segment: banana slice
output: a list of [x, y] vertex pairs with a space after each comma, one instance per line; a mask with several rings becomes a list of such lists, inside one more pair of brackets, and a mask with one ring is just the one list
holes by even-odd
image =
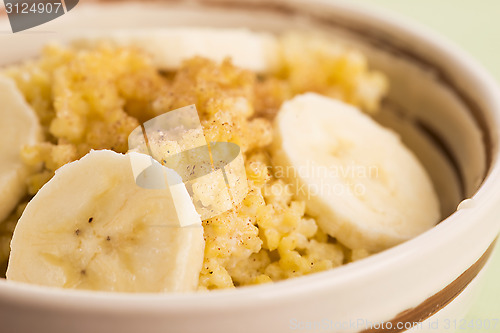
[[29, 172], [28, 168], [22, 162], [20, 156], [20, 151], [23, 146], [34, 144], [41, 139], [42, 134], [39, 122], [34, 112], [26, 102], [14, 82], [10, 79], [0, 74], [0, 132], [3, 138], [0, 142], [0, 221], [4, 220], [11, 212], [26, 192], [25, 180]]
[[318, 224], [324, 231], [352, 249], [366, 249], [375, 253], [413, 237], [434, 226], [440, 217], [438, 199], [429, 177], [417, 159], [402, 143], [395, 133], [381, 126], [357, 109], [342, 102], [311, 93], [296, 97], [283, 104], [275, 123], [275, 140], [273, 151], [276, 175], [288, 178], [295, 187], [295, 194], [307, 201], [308, 213], [318, 218]]
[[83, 37], [74, 41], [73, 45], [86, 48], [94, 46], [102, 41], [106, 41], [117, 46], [133, 46], [148, 53], [152, 58], [155, 65], [161, 68], [169, 70], [180, 68], [182, 61], [195, 56], [205, 57], [218, 62], [223, 61], [226, 57], [230, 57], [235, 65], [244, 68], [259, 72], [263, 72], [276, 69], [278, 62], [278, 43], [272, 34], [252, 32], [246, 29], [187, 28], [171, 28], [169, 29], [139, 30], [120, 30], [107, 33], [98, 32], [94, 34], [90, 33]]
[[[120, 154], [106, 150], [91, 152], [78, 161], [70, 163], [57, 170], [55, 176], [46, 184], [29, 203], [18, 223], [11, 244], [11, 252], [7, 274], [7, 279], [42, 285], [69, 288], [124, 292], [179, 292], [196, 290], [204, 254], [204, 242], [201, 222], [187, 193], [174, 201], [168, 186], [163, 189], [145, 189], [135, 184], [131, 164], [141, 159], [138, 153]], [[167, 173], [159, 182], [173, 178], [168, 173], [172, 171], [157, 164]], [[158, 170], [148, 169], [152, 173], [143, 177], [156, 176]], [[181, 221], [177, 216], [188, 217], [191, 221]], [[177, 214], [176, 207], [187, 211]]]

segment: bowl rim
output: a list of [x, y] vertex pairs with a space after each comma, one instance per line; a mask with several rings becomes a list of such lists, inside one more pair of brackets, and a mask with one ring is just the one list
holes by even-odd
[[[208, 292], [178, 293], [120, 293], [64, 289], [33, 285], [0, 279], [0, 297], [10, 299], [14, 302], [25, 302], [46, 307], [75, 307], [92, 311], [122, 312], [128, 310], [144, 313], [184, 312], [224, 309], [229, 306], [233, 308], [243, 308], [261, 304], [262, 300], [273, 302], [296, 298], [300, 295], [333, 287], [342, 288], [348, 285], [350, 281], [388, 268], [423, 255], [430, 255], [439, 248], [439, 241], [444, 238], [451, 239], [471, 228], [472, 221], [477, 221], [480, 212], [500, 202], [500, 193], [496, 194], [495, 189], [500, 184], [500, 159], [496, 143], [490, 169], [483, 183], [471, 199], [477, 203], [473, 208], [457, 210], [435, 227], [408, 241], [359, 261], [338, 267], [334, 269], [270, 284], [240, 287], [228, 290], [216, 290]], [[494, 123], [491, 128], [500, 129], [500, 90], [494, 79], [472, 58], [451, 42], [425, 27], [397, 16], [391, 12], [370, 6], [362, 6], [343, 0], [292, 0], [287, 2], [286, 6], [309, 5], [314, 4], [327, 7], [344, 15], [354, 15], [386, 30], [397, 29], [401, 35], [411, 37], [426, 46], [461, 65], [462, 76], [474, 78], [479, 83], [489, 107], [493, 111], [490, 115]], [[488, 235], [491, 240], [485, 248], [493, 242], [500, 229], [499, 225], [492, 236]], [[500, 141], [500, 131], [492, 131], [495, 142]], [[272, 5], [285, 5], [283, 0], [271, 0]]]

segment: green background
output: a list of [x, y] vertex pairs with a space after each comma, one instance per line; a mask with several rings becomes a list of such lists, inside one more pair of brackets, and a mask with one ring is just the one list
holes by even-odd
[[[410, 20], [418, 22], [449, 38], [464, 49], [481, 63], [500, 83], [500, 0], [350, 0], [362, 6], [369, 6], [388, 10], [402, 15]], [[486, 280], [478, 299], [469, 314], [467, 319], [485, 319], [500, 318], [500, 246], [496, 247], [490, 266], [486, 272]], [[500, 332], [500, 322], [495, 330], [473, 329], [459, 330], [459, 332]]]

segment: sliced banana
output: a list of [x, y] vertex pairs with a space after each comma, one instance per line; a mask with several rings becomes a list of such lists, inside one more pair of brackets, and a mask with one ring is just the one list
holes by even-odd
[[83, 37], [75, 40], [73, 45], [83, 47], [91, 47], [103, 41], [107, 41], [116, 46], [132, 46], [144, 51], [152, 57], [154, 64], [160, 68], [171, 70], [179, 68], [183, 60], [196, 56], [205, 57], [220, 62], [229, 56], [235, 65], [244, 68], [259, 72], [263, 72], [276, 69], [278, 62], [278, 44], [276, 39], [273, 35], [266, 33], [258, 33], [245, 29], [189, 28], [185, 28], [174, 28], [147, 30], [119, 30], [106, 33], [98, 32], [94, 34], [90, 33]]
[[15, 83], [10, 78], [0, 75], [0, 132], [3, 138], [0, 142], [0, 221], [4, 220], [11, 212], [26, 192], [25, 180], [29, 172], [28, 168], [23, 163], [20, 156], [20, 149], [25, 145], [33, 145], [41, 139], [42, 133], [38, 120], [34, 112], [24, 99], [21, 93], [17, 88]]
[[276, 175], [290, 179], [297, 195], [307, 201], [308, 213], [316, 217], [319, 225], [324, 231], [352, 249], [366, 249], [373, 252], [382, 250], [402, 242], [419, 234], [435, 225], [440, 217], [438, 199], [428, 175], [415, 156], [402, 143], [395, 133], [381, 126], [357, 109], [339, 101], [308, 92], [284, 103], [275, 121], [275, 139], [273, 150]]
[[[159, 189], [145, 189], [135, 184], [131, 164], [140, 159], [138, 153], [120, 154], [105, 150], [91, 152], [78, 161], [70, 163], [57, 170], [55, 175], [37, 194], [29, 203], [18, 223], [11, 244], [11, 252], [7, 274], [7, 279], [42, 285], [69, 288], [124, 292], [179, 292], [196, 290], [204, 254], [204, 242], [201, 222], [187, 193], [174, 202], [169, 188]], [[152, 170], [151, 174], [143, 177], [158, 175], [157, 170]], [[177, 214], [176, 207], [188, 210]], [[166, 174], [160, 182], [173, 176]], [[172, 171], [157, 164], [167, 173]], [[192, 219], [182, 222], [178, 217]]]

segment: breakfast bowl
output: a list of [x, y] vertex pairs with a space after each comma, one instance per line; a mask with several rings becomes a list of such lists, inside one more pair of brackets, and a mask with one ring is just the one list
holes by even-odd
[[[28, 31], [0, 36], [3, 51], [0, 57], [0, 67], [35, 57], [44, 44], [51, 40], [67, 41], [90, 31], [104, 34], [117, 29], [135, 30], [177, 27], [242, 28], [274, 34], [296, 31], [338, 40], [361, 51], [371, 67], [385, 74], [389, 82], [389, 88], [374, 118], [381, 124], [394, 130], [418, 158], [427, 171], [439, 199], [441, 221], [430, 229], [411, 239], [362, 259], [328, 270], [272, 283], [193, 293], [125, 293], [64, 289], [0, 279], [0, 331], [11, 332], [196, 332], [202, 330], [213, 332], [281, 332], [298, 331], [365, 332], [456, 331], [480, 286], [500, 229], [500, 191], [500, 162], [498, 154], [500, 119], [500, 91], [491, 77], [462, 51], [447, 41], [419, 26], [388, 14], [369, 10], [346, 2], [317, 0], [311, 1], [208, 1], [99, 2], [81, 3], [65, 15]], [[0, 15], [0, 29], [9, 29], [6, 15]]]

